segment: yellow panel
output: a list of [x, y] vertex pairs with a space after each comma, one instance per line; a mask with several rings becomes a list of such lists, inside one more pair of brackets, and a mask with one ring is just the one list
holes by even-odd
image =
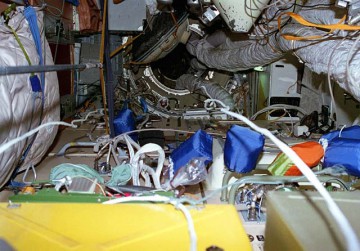
[[[172, 205], [156, 204], [122, 204], [112, 205], [90, 204], [57, 204], [23, 203], [20, 207], [8, 208], [8, 204], [0, 203], [0, 238], [6, 241], [17, 250], [115, 250], [138, 251], [169, 250], [173, 251], [180, 250], [189, 250], [190, 242], [187, 226], [187, 222], [181, 211], [175, 209]], [[204, 250], [211, 246], [217, 246], [227, 251], [236, 250], [251, 250], [250, 244], [234, 206], [228, 205], [207, 205], [203, 207], [190, 208], [190, 212], [193, 218], [198, 239], [198, 250]]]

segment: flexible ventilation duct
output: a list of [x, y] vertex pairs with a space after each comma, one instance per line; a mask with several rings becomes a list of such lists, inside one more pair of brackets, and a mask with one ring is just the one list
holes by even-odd
[[[187, 46], [188, 51], [200, 61], [210, 68], [220, 69], [233, 72], [250, 69], [261, 65], [265, 65], [278, 60], [287, 52], [293, 53], [313, 71], [317, 73], [330, 73], [334, 80], [338, 82], [340, 86], [350, 93], [358, 100], [360, 100], [360, 86], [355, 80], [360, 78], [360, 54], [356, 53], [350, 55], [351, 61], [348, 68], [346, 66], [350, 49], [354, 45], [355, 41], [350, 39], [346, 39], [341, 42], [341, 39], [333, 39], [329, 38], [316, 41], [292, 41], [284, 39], [278, 32], [274, 32], [266, 39], [240, 40], [236, 40], [233, 35], [222, 32], [218, 33], [203, 39], [190, 39]], [[343, 9], [333, 8], [309, 8], [303, 7], [298, 13], [305, 16], [309, 21], [324, 24], [335, 23], [339, 21], [343, 15]], [[284, 26], [281, 31], [281, 34], [288, 34], [302, 37], [311, 36], [326, 36], [329, 34], [315, 28], [311, 28], [297, 24], [291, 23]], [[306, 5], [309, 6], [333, 3], [328, 0], [321, 1], [308, 1]], [[278, 15], [282, 12], [274, 7], [268, 9], [266, 14], [270, 16]], [[259, 35], [261, 27], [257, 26], [252, 34], [255, 36]], [[277, 17], [270, 25], [276, 30]], [[219, 45], [214, 45], [213, 41], [224, 41]], [[286, 17], [283, 22], [287, 21]], [[349, 76], [347, 79], [347, 72]]]
[[176, 88], [179, 89], [187, 89], [191, 92], [198, 91], [200, 91], [205, 95], [212, 99], [216, 99], [221, 101], [231, 109], [235, 108], [234, 107], [234, 101], [231, 95], [224, 89], [218, 84], [198, 78], [190, 74], [185, 74], [183, 75], [177, 79], [176, 84]]

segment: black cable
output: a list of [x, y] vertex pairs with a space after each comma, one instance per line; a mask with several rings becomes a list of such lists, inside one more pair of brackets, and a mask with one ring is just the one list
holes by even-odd
[[343, 189], [344, 187], [346, 191], [349, 191], [349, 189], [346, 184], [339, 179], [335, 178], [331, 178], [331, 179], [325, 181], [324, 183], [328, 183], [332, 181], [335, 181], [339, 183], [343, 186]]
[[323, 7], [327, 7], [335, 5], [335, 3], [328, 4], [324, 4], [308, 5], [303, 5], [295, 3], [296, 6], [299, 6], [305, 8], [312, 8]]

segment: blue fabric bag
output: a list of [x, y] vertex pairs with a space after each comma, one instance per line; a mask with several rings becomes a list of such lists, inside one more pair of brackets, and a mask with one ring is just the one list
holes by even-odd
[[359, 125], [355, 125], [355, 126], [348, 127], [343, 129], [344, 130], [336, 130], [326, 134], [321, 137], [320, 141], [320, 143], [322, 143], [321, 141], [326, 140], [329, 142], [334, 139], [337, 138], [344, 138], [359, 139], [360, 141], [360, 127]]
[[[144, 115], [140, 115], [136, 118], [134, 112], [130, 109], [128, 107], [129, 100], [125, 100], [123, 107], [115, 118], [113, 123], [114, 127], [114, 132], [115, 136], [117, 136], [123, 133], [135, 130], [136, 128], [136, 122], [144, 118]], [[143, 110], [144, 114], [148, 112], [148, 108], [145, 99], [141, 98], [140, 99], [140, 104]], [[138, 133], [133, 133], [129, 135], [133, 140], [137, 141], [138, 137]]]
[[341, 165], [345, 167], [348, 174], [355, 176], [360, 177], [360, 139], [341, 138], [337, 138], [330, 141], [325, 153], [324, 161], [323, 166], [326, 167], [331, 167], [337, 165]]
[[356, 125], [340, 130], [336, 130], [322, 136], [319, 141], [325, 149], [325, 154], [324, 158], [323, 167], [331, 167], [335, 165], [341, 165], [345, 167], [348, 174], [355, 176], [360, 177], [360, 125]]
[[202, 130], [198, 130], [197, 132], [184, 142], [171, 153], [170, 158], [173, 164], [172, 170], [170, 170], [170, 177], [172, 177], [181, 167], [186, 165], [191, 159], [201, 157], [205, 157], [206, 159], [205, 164], [208, 164], [212, 159], [212, 147], [213, 141], [212, 137]]
[[247, 173], [252, 171], [256, 166], [257, 160], [263, 148], [265, 139], [264, 140], [264, 136], [254, 131], [244, 127], [234, 125], [228, 130], [224, 150], [224, 160], [225, 164], [229, 170], [234, 172], [241, 173]]
[[[113, 123], [114, 125], [114, 130], [115, 136], [117, 136], [123, 133], [135, 130], [136, 129], [135, 116], [132, 110], [128, 108], [127, 102], [125, 102], [123, 107], [115, 118]], [[132, 134], [129, 136], [135, 140], [137, 140], [137, 136], [136, 134]]]

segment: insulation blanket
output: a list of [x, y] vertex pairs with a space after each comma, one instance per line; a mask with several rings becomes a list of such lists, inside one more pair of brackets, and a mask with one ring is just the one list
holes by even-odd
[[[59, 96], [59, 92], [58, 81], [56, 72], [45, 73], [44, 108], [41, 121], [42, 94], [33, 92], [29, 80], [31, 74], [24, 74], [0, 76], [0, 145], [20, 136], [42, 124], [52, 121], [59, 121], [60, 117]], [[20, 170], [26, 169], [28, 166], [37, 164], [45, 154], [55, 138], [57, 131], [57, 127], [47, 127], [34, 136], [15, 144], [0, 155], [0, 187], [2, 187], [9, 179], [17, 166], [21, 164]], [[26, 58], [9, 27], [1, 23], [0, 28], [0, 66], [24, 66], [28, 65]], [[8, 25], [14, 29], [29, 56], [32, 65], [39, 65], [39, 58], [29, 26], [22, 12], [23, 8], [19, 7], [12, 15]], [[49, 65], [54, 64], [49, 46], [42, 33], [41, 35], [44, 60], [44, 64]], [[37, 11], [39, 31], [43, 31], [43, 12]], [[25, 150], [32, 141], [33, 143], [25, 159], [22, 159]], [[40, 74], [38, 76], [40, 80]]]

